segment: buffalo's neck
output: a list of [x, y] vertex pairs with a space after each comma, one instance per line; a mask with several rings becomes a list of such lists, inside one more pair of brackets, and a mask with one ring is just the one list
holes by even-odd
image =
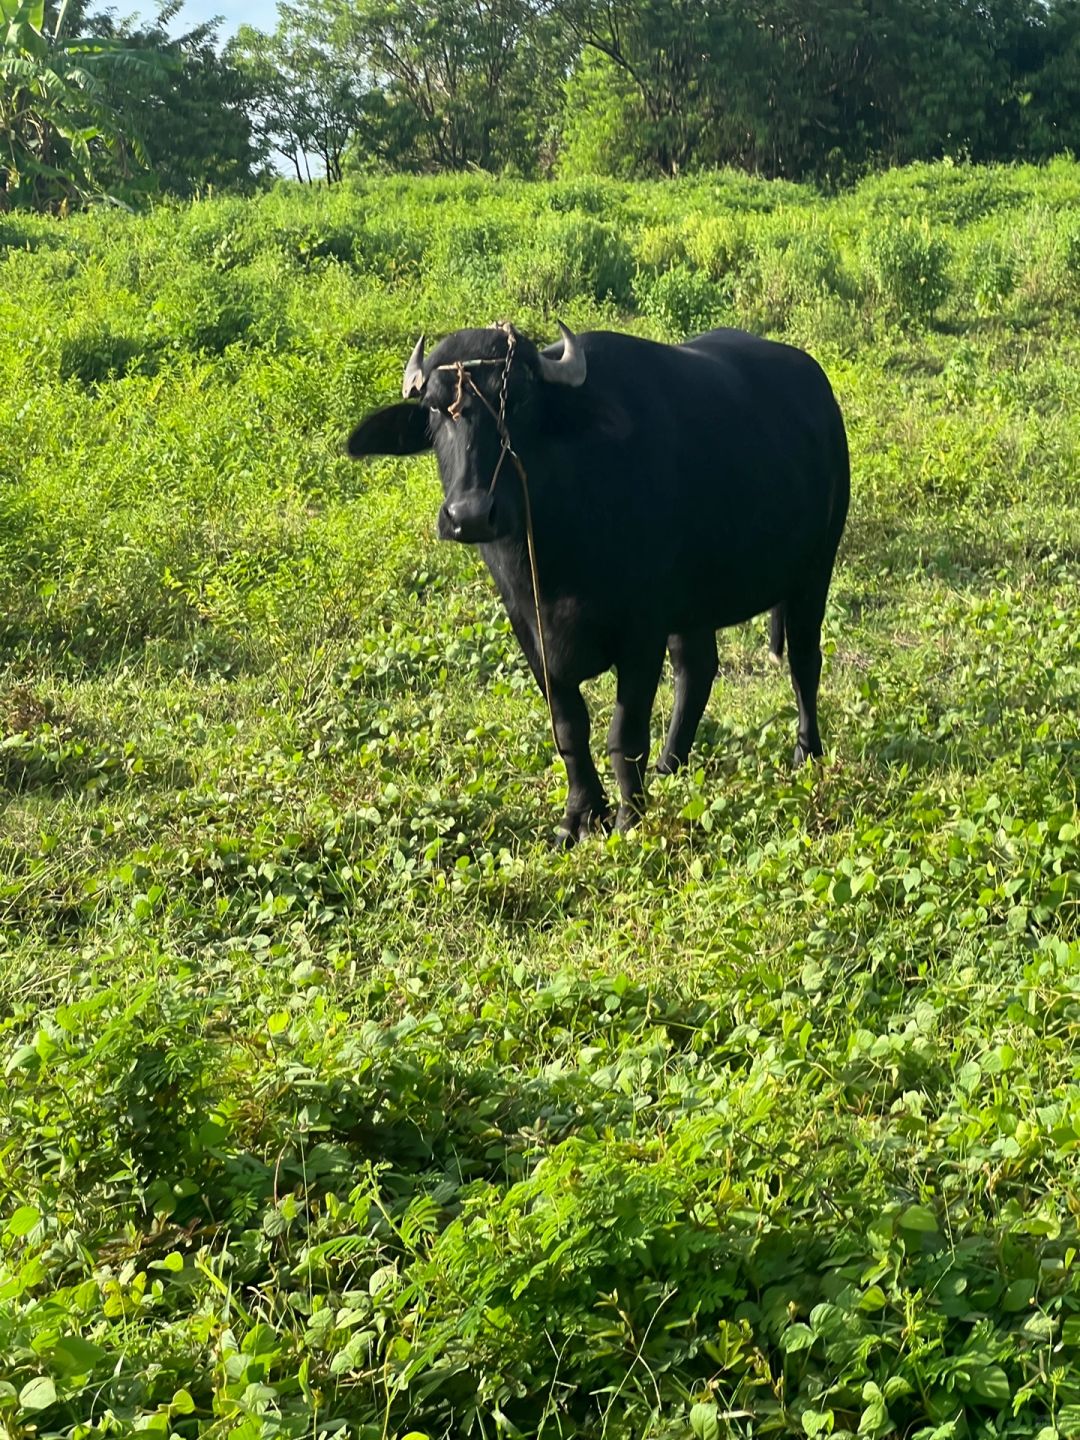
[[[479, 546], [481, 555], [492, 577], [502, 599], [512, 617], [523, 610], [531, 614], [533, 607], [532, 577], [526, 540], [523, 536], [506, 538]], [[543, 581], [541, 572], [541, 593], [543, 593]]]
[[[483, 554], [529, 665], [542, 689], [544, 668], [549, 667], [551, 682], [575, 685], [608, 669], [614, 662], [605, 598], [605, 587], [598, 565], [590, 573], [597, 587], [589, 589], [590, 574], [582, 569], [577, 551], [568, 558], [558, 545], [557, 535], [546, 548], [539, 533], [536, 546], [539, 596], [534, 598], [532, 573], [525, 539], [503, 541], [482, 547]], [[543, 628], [537, 624], [538, 607]]]

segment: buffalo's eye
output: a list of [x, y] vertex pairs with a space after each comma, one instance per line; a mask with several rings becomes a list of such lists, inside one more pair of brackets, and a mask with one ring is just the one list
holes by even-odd
[[[467, 412], [471, 408], [469, 400], [467, 396], [460, 404], [451, 399], [447, 399], [444, 403], [430, 402], [432, 413], [442, 418], [454, 419], [463, 412]], [[456, 410], [456, 416], [451, 412]]]

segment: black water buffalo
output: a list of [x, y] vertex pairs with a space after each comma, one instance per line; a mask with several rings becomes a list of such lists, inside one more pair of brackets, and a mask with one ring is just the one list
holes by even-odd
[[[560, 834], [569, 845], [611, 814], [589, 749], [590, 721], [579, 685], [613, 666], [617, 672], [617, 699], [607, 743], [622, 797], [615, 826], [623, 830], [642, 812], [651, 712], [666, 650], [674, 667], [675, 703], [658, 769], [667, 773], [686, 761], [717, 671], [716, 630], [772, 610], [770, 650], [778, 661], [785, 636], [798, 711], [795, 764], [822, 753], [816, 706], [821, 666], [820, 631], [831, 575], [849, 504], [849, 460], [844, 424], [827, 379], [815, 361], [798, 349], [725, 328], [675, 346], [605, 331], [573, 335], [561, 325], [562, 340], [542, 351], [508, 325], [451, 333], [425, 358], [422, 336], [404, 370], [403, 402], [368, 415], [348, 439], [352, 457], [435, 451], [445, 497], [438, 519], [439, 537], [479, 545], [534, 675], [549, 703], [556, 740], [568, 772], [568, 797]], [[530, 513], [540, 596], [535, 605], [528, 542]]]

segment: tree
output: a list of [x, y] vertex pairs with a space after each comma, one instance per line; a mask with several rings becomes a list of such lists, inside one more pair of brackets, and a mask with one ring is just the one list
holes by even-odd
[[[569, 86], [565, 128], [574, 165], [590, 153], [607, 170], [675, 174], [689, 166], [734, 164], [774, 176], [815, 177], [948, 154], [987, 160], [1049, 153], [1075, 141], [1080, 69], [1079, 0], [821, 0], [563, 0], [551, 0], [556, 13], [576, 37], [580, 55]], [[613, 142], [601, 152], [593, 136], [605, 126]]]
[[0, 0], [0, 17], [5, 27], [0, 45], [0, 162], [3, 168], [3, 195], [5, 205], [50, 208], [101, 193], [106, 170], [114, 181], [112, 193], [122, 193], [147, 162], [141, 138], [109, 98], [109, 79], [124, 70], [163, 80], [168, 64], [160, 55], [98, 37], [68, 38], [66, 21], [76, 14], [64, 0], [53, 14], [47, 13], [45, 0]]
[[566, 42], [531, 0], [430, 0], [422, 6], [407, 0], [329, 0], [333, 41], [365, 82], [358, 134], [362, 147], [404, 167], [458, 170], [473, 166], [493, 171], [510, 166], [523, 171], [535, 170], [544, 133], [557, 112], [560, 84], [569, 57]]
[[1011, 56], [1012, 91], [1011, 106], [1016, 116], [1016, 152], [1028, 159], [1041, 160], [1065, 150], [1080, 154], [1080, 0], [1056, 0], [1047, 7], [1044, 24], [1029, 24], [1017, 28], [1012, 37]]
[[[797, 130], [807, 123], [799, 106], [788, 104], [785, 111], [776, 103], [814, 53], [806, 41], [806, 28], [782, 60], [785, 17], [779, 4], [764, 0], [756, 7], [729, 0], [554, 0], [555, 12], [577, 38], [582, 55], [574, 80], [577, 87], [590, 75], [593, 86], [606, 74], [606, 84], [594, 93], [610, 120], [613, 93], [636, 96], [637, 123], [623, 135], [621, 144], [642, 156], [641, 170], [672, 176], [694, 165], [736, 164], [782, 174], [786, 171], [777, 122], [781, 115], [794, 119]], [[580, 112], [571, 125], [579, 138], [590, 122], [590, 117]], [[585, 59], [591, 50], [608, 63], [598, 68]], [[813, 84], [798, 87], [812, 96]]]
[[165, 56], [169, 64], [159, 72], [136, 69], [113, 70], [104, 83], [109, 102], [139, 132], [152, 173], [147, 179], [152, 188], [187, 197], [208, 186], [225, 189], [248, 188], [264, 166], [268, 148], [256, 137], [249, 108], [253, 97], [245, 74], [218, 50], [216, 23], [204, 23], [175, 38], [169, 35], [167, 25], [182, 10], [182, 0], [168, 0], [151, 24], [134, 28], [129, 22], [117, 26], [110, 13], [92, 17], [87, 23], [96, 35], [123, 43], [132, 50]]
[[643, 139], [645, 116], [642, 97], [627, 70], [605, 53], [586, 46], [582, 51], [566, 83], [559, 170], [564, 175], [606, 175], [628, 180], [651, 165]]
[[308, 156], [319, 157], [328, 184], [341, 179], [344, 152], [358, 122], [359, 106], [356, 75], [345, 54], [334, 43], [322, 12], [281, 4], [277, 29], [270, 36], [250, 26], [242, 26], [226, 53], [245, 77], [258, 132], [265, 143], [289, 160], [299, 181], [312, 180]]
[[255, 90], [260, 132], [289, 158], [299, 179], [309, 178], [308, 157], [317, 154], [330, 181], [348, 164], [406, 169], [538, 171], [561, 139], [567, 169], [673, 176], [691, 168], [734, 165], [776, 177], [831, 179], [851, 176], [868, 167], [946, 155], [983, 160], [1041, 157], [1080, 140], [1080, 0], [734, 0], [406, 0], [291, 0], [273, 36], [242, 30], [234, 52]]

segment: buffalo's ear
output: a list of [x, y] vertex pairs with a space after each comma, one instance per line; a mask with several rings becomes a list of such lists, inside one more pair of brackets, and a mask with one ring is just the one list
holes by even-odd
[[423, 406], [407, 403], [399, 403], [370, 414], [352, 433], [347, 444], [347, 451], [350, 457], [357, 459], [373, 455], [405, 455], [417, 453], [431, 448], [432, 443], [428, 430], [428, 414]]

